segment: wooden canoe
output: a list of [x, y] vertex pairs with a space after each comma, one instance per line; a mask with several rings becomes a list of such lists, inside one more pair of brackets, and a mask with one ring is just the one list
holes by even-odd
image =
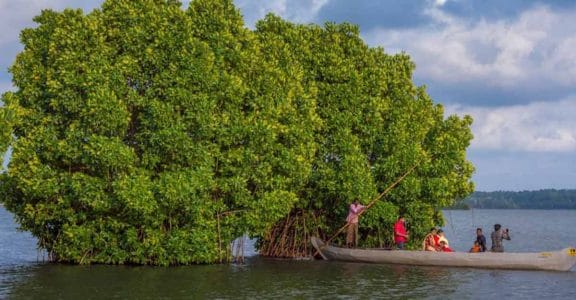
[[452, 252], [411, 251], [407, 250], [390, 250], [347, 248], [343, 248], [326, 245], [320, 238], [312, 237], [311, 241], [313, 245], [325, 260], [330, 260], [354, 262], [411, 265], [433, 266], [464, 267], [498, 269], [536, 270], [569, 271], [576, 263], [576, 249], [572, 248], [568, 248], [558, 251], [531, 253], [494, 253], [490, 252], [478, 253]]

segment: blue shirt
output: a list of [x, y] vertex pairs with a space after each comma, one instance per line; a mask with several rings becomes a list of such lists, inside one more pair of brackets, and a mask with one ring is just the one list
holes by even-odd
[[486, 245], [486, 239], [484, 235], [479, 235], [481, 236], [477, 236], [476, 242], [478, 243], [481, 248], [481, 252], [485, 252], [487, 248]]

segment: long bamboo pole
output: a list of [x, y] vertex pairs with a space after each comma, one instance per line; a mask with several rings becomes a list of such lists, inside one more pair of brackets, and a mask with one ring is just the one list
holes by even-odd
[[[370, 208], [379, 200], [388, 193], [406, 177], [417, 167], [418, 163], [414, 165], [410, 168], [410, 169], [389, 186], [380, 194], [369, 203], [364, 210], [363, 210], [357, 215], [360, 216]], [[319, 254], [319, 250], [323, 248], [328, 245], [331, 240], [332, 240], [338, 235], [345, 229], [349, 226], [349, 223], [347, 223], [339, 229], [331, 238], [326, 241], [324, 245], [319, 248], [314, 254], [313, 256], [315, 256]]]

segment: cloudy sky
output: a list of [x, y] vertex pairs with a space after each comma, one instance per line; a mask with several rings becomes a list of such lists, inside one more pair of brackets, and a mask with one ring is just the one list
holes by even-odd
[[[434, 101], [444, 104], [449, 114], [471, 114], [475, 121], [473, 128], [475, 138], [468, 152], [469, 158], [477, 168], [474, 178], [477, 189], [482, 191], [505, 190], [530, 190], [548, 188], [576, 188], [576, 30], [576, 1], [570, 0], [481, 0], [234, 0], [245, 16], [246, 25], [252, 27], [257, 20], [269, 13], [274, 13], [294, 22], [323, 24], [328, 21], [359, 23], [363, 39], [372, 46], [382, 46], [389, 54], [404, 51], [412, 57], [417, 67], [414, 80], [420, 85], [426, 85]], [[103, 0], [0, 0], [0, 92], [12, 89], [10, 74], [6, 71], [21, 48], [18, 39], [20, 30], [34, 25], [30, 20], [44, 8], [60, 10], [66, 7], [82, 8], [88, 10], [99, 6]]]

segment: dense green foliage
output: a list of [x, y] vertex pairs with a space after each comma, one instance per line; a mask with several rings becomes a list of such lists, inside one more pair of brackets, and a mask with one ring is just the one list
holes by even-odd
[[23, 48], [11, 70], [17, 91], [2, 95], [0, 150], [14, 148], [8, 171], [0, 176], [0, 198], [24, 230], [30, 231], [55, 261], [82, 263], [128, 263], [161, 265], [218, 262], [228, 259], [230, 241], [245, 233], [261, 238], [261, 247], [275, 239], [275, 229], [294, 214], [303, 216], [303, 223], [292, 222], [289, 229], [303, 246], [310, 230], [328, 234], [343, 223], [349, 201], [357, 197], [366, 203], [414, 164], [419, 166], [386, 200], [373, 207], [361, 222], [365, 245], [375, 245], [390, 237], [390, 225], [400, 212], [407, 214], [415, 238], [421, 237], [430, 226], [441, 221], [440, 209], [467, 195], [474, 189], [470, 179], [473, 168], [464, 155], [471, 139], [470, 118], [444, 117], [442, 106], [434, 104], [423, 89], [412, 84], [413, 64], [406, 54], [388, 55], [381, 48], [370, 48], [360, 39], [357, 27], [348, 24], [319, 26], [294, 25], [271, 15], [259, 23], [255, 32], [244, 27], [241, 16], [230, 0], [194, 0], [186, 10], [175, 0], [109, 0], [88, 15], [79, 10], [43, 11], [35, 20], [39, 27], [22, 31]]
[[490, 209], [576, 209], [576, 190], [571, 190], [563, 189], [559, 190], [553, 189], [546, 189], [534, 191], [520, 191], [516, 192], [510, 191], [476, 192], [463, 200], [455, 204], [454, 208], [467, 208]]
[[[386, 245], [391, 239], [391, 227], [400, 212], [408, 217], [415, 245], [433, 225], [443, 223], [440, 208], [468, 195], [474, 188], [469, 180], [474, 168], [465, 158], [465, 151], [472, 137], [469, 127], [472, 121], [468, 116], [463, 119], [454, 116], [444, 119], [443, 107], [434, 104], [422, 87], [415, 87], [411, 79], [414, 65], [406, 54], [388, 55], [380, 48], [370, 48], [360, 39], [358, 27], [348, 24], [328, 24], [324, 27], [292, 24], [274, 16], [269, 16], [257, 24], [256, 32], [264, 45], [263, 50], [272, 60], [287, 61], [297, 60], [304, 70], [304, 86], [313, 87], [317, 92], [317, 110], [323, 125], [314, 133], [318, 146], [309, 181], [299, 195], [301, 200], [290, 215], [277, 227], [289, 227], [270, 234], [263, 243], [266, 251], [272, 255], [294, 256], [291, 251], [275, 251], [277, 245], [297, 243], [301, 245], [300, 250], [306, 249], [307, 234], [317, 234], [316, 228], [295, 228], [307, 223], [319, 227], [321, 235], [328, 236], [344, 223], [349, 204], [357, 197], [366, 204], [414, 165], [418, 165], [416, 171], [407, 178], [386, 199], [370, 209], [361, 222], [362, 246]], [[300, 236], [289, 237], [291, 231]], [[308, 218], [307, 222], [298, 218]]]
[[[317, 122], [313, 103], [300, 95], [302, 89], [296, 80], [280, 78], [281, 73], [259, 60], [257, 42], [230, 1], [194, 1], [185, 12], [176, 1], [106, 1], [101, 9], [84, 16], [79, 10], [45, 11], [34, 20], [40, 25], [21, 34], [25, 48], [11, 69], [18, 92], [3, 95], [7, 109], [16, 113], [14, 150], [7, 175], [1, 179], [5, 206], [15, 213], [21, 226], [38, 237], [40, 245], [59, 261], [116, 263], [173, 264], [212, 262], [223, 259], [228, 242], [245, 232], [257, 234], [288, 213], [297, 198], [293, 191], [307, 178], [314, 146], [309, 130]], [[293, 104], [294, 98], [303, 99], [300, 105]]]

